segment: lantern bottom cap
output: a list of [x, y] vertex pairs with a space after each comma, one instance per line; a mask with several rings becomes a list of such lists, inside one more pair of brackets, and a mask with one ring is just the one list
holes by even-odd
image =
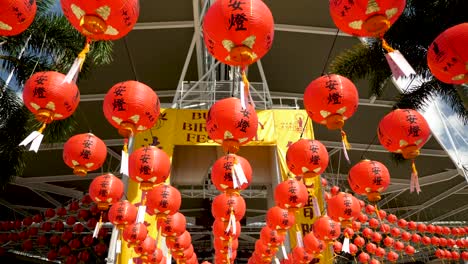
[[120, 128], [118, 130], [119, 134], [124, 137], [127, 138], [128, 138], [133, 135], [136, 130], [135, 125], [129, 122], [123, 122], [120, 124]]
[[51, 110], [47, 109], [40, 109], [36, 112], [35, 116], [38, 121], [42, 123], [50, 124], [53, 120], [54, 114]]
[[377, 14], [370, 17], [365, 20], [362, 26], [362, 28], [368, 32], [369, 36], [376, 37], [382, 37], [385, 33], [390, 28], [391, 24], [389, 20], [388, 20], [386, 16], [379, 14]]
[[105, 33], [108, 27], [106, 23], [103, 19], [98, 16], [92, 15], [85, 15], [81, 18], [80, 23], [80, 25], [85, 31], [87, 33], [90, 35], [100, 35]]
[[81, 166], [75, 166], [74, 169], [73, 173], [78, 176], [82, 176], [83, 177], [87, 175], [87, 169], [85, 167]]
[[344, 125], [344, 119], [342, 115], [340, 114], [332, 114], [326, 118], [326, 125], [329, 130], [337, 130], [342, 129], [342, 128]]
[[367, 197], [370, 202], [377, 202], [381, 200], [381, 196], [380, 193], [376, 192], [371, 192], [367, 194]]
[[405, 159], [413, 159], [420, 155], [420, 151], [418, 147], [419, 146], [414, 145], [410, 145], [402, 149], [402, 154]]

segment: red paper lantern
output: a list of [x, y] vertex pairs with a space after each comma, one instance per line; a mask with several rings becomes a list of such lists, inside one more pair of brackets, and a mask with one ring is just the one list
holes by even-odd
[[73, 114], [79, 104], [80, 98], [80, 93], [77, 86], [74, 82], [64, 82], [66, 76], [61, 73], [53, 71], [49, 71], [45, 72], [38, 72], [31, 76], [25, 83], [23, 91], [23, 100], [25, 105], [35, 116], [38, 121], [42, 123], [48, 124], [55, 120], [62, 120], [67, 118]]
[[181, 195], [179, 191], [174, 187], [170, 185], [166, 184], [162, 184], [153, 188], [152, 190], [147, 193], [147, 210], [155, 214], [159, 217], [165, 217], [166, 215], [170, 215], [174, 214], [179, 210], [181, 203]]
[[419, 149], [428, 141], [430, 134], [430, 130], [427, 122], [423, 116], [415, 110], [409, 109], [396, 109], [389, 113], [380, 121], [378, 129], [378, 135], [380, 142], [388, 151], [403, 154], [404, 158], [409, 159], [413, 159], [419, 155]]
[[369, 223], [369, 225], [372, 229], [376, 230], [380, 225], [380, 222], [375, 218], [371, 218], [368, 223]]
[[[214, 185], [219, 191], [223, 192], [227, 190], [243, 190], [247, 188], [250, 184], [252, 180], [252, 169], [249, 162], [244, 158], [240, 156], [233, 154], [228, 154], [218, 159], [213, 165], [211, 172], [211, 179]], [[247, 182], [243, 181], [239, 186], [239, 181], [242, 174], [244, 175]]]
[[353, 2], [343, 1], [330, 1], [330, 14], [336, 26], [342, 31], [355, 36], [364, 37], [382, 37], [390, 27], [398, 18], [402, 13], [405, 7], [406, 1], [404, 0], [376, 0], [370, 1], [358, 0]]
[[49, 250], [47, 255], [47, 259], [51, 261], [56, 260], [58, 256], [58, 254], [56, 250]]
[[410, 255], [414, 255], [415, 251], [415, 248], [413, 246], [409, 245], [407, 245], [404, 249], [404, 250], [406, 254], [412, 256]]
[[319, 77], [310, 83], [306, 89], [304, 95], [304, 105], [310, 118], [314, 121], [323, 125], [326, 125], [328, 129], [334, 130], [343, 128], [344, 122], [354, 114], [357, 109], [359, 99], [357, 90], [354, 84], [347, 78], [336, 74], [332, 74]]
[[212, 227], [214, 236], [220, 238], [218, 239], [225, 240], [236, 239], [239, 237], [241, 230], [241, 226], [239, 221], [235, 221], [235, 230], [233, 226], [229, 229], [227, 229], [229, 224], [228, 222], [224, 222], [219, 219], [215, 219], [215, 220]]
[[399, 256], [396, 252], [392, 251], [390, 251], [389, 253], [388, 251], [387, 258], [390, 262], [396, 262], [398, 260]]
[[377, 232], [373, 232], [372, 237], [371, 236], [372, 241], [378, 244], [379, 243], [382, 241], [382, 236], [381, 234]]
[[136, 221], [137, 213], [137, 208], [127, 200], [124, 200], [113, 204], [110, 208], [108, 213], [108, 217], [111, 223], [115, 225], [118, 229], [123, 229], [125, 225], [131, 224], [135, 222]]
[[[219, 252], [224, 254], [228, 253], [229, 249], [229, 245], [230, 246], [232, 250], [236, 250], [238, 247], [239, 242], [238, 239], [233, 239], [230, 241], [222, 240], [216, 237], [214, 240], [214, 249]], [[265, 241], [264, 239], [263, 241]]]
[[356, 221], [353, 221], [352, 225], [352, 229], [356, 232], [360, 231], [361, 227], [361, 223]]
[[463, 251], [461, 254], [461, 258], [465, 261], [467, 261], [468, 259], [468, 251]]
[[390, 214], [387, 216], [387, 220], [388, 222], [393, 224], [397, 222], [398, 220], [398, 219], [394, 214]]
[[156, 185], [165, 182], [169, 175], [170, 174], [171, 164], [170, 160], [167, 154], [162, 150], [157, 147], [153, 146], [146, 146], [148, 147], [143, 147], [136, 150], [129, 156], [129, 175], [132, 180], [140, 184], [140, 189], [147, 191], [152, 189]]
[[[228, 153], [236, 153], [238, 150], [240, 145], [245, 145], [255, 137], [257, 133], [258, 123], [258, 117], [253, 106], [248, 104], [243, 108], [240, 99], [232, 97], [219, 100], [211, 106], [208, 112], [206, 122], [206, 129], [210, 138], [223, 146], [224, 151]], [[226, 0], [221, 0], [217, 2], [225, 1]]]
[[186, 231], [181, 235], [177, 237], [173, 237], [166, 239], [166, 244], [169, 249], [183, 249], [188, 248], [191, 244], [191, 236], [189, 232], [187, 231]]
[[340, 230], [341, 226], [339, 222], [336, 222], [329, 217], [329, 216], [326, 215], [324, 216], [319, 217], [313, 225], [313, 231], [315, 235], [318, 239], [322, 240], [327, 243], [338, 238], [340, 235]]
[[362, 247], [365, 245], [365, 241], [364, 238], [363, 238], [359, 236], [358, 236], [354, 239], [353, 243], [357, 246], [361, 248]]
[[468, 23], [462, 23], [447, 29], [436, 38], [429, 47], [427, 54], [427, 60], [429, 68], [434, 76], [439, 80], [445, 83], [454, 84], [462, 84], [468, 82], [468, 70], [466, 66], [468, 62], [468, 55], [464, 43], [468, 43]]
[[427, 226], [423, 223], [419, 223], [418, 225], [417, 223], [417, 228], [418, 232], [423, 233], [425, 233], [427, 229]]
[[161, 229], [161, 234], [164, 236], [170, 237], [174, 237], [179, 236], [186, 231], [186, 219], [184, 215], [178, 212], [174, 213], [176, 214], [166, 216], [165, 218], [159, 218], [157, 224]]
[[292, 251], [293, 261], [297, 263], [309, 263], [313, 260], [314, 256], [306, 251], [305, 248], [298, 246], [296, 246]]
[[107, 149], [105, 143], [100, 139], [91, 133], [85, 133], [83, 134], [79, 134], [72, 137], [64, 144], [63, 159], [66, 165], [73, 169], [74, 174], [81, 176], [86, 176], [88, 171], [93, 171], [99, 169], [103, 164], [106, 159], [107, 153]]
[[358, 255], [358, 259], [360, 263], [368, 263], [370, 259], [370, 258], [369, 254], [365, 253], [366, 252], [362, 252]]
[[414, 243], [420, 243], [421, 241], [421, 236], [417, 234], [412, 234], [411, 237], [411, 241]]
[[111, 125], [118, 129], [120, 134], [124, 137], [129, 137], [143, 131], [149, 129], [154, 126], [158, 119], [160, 112], [160, 103], [157, 94], [148, 86], [140, 82], [134, 81], [125, 81], [115, 85], [109, 90], [104, 98], [103, 108], [105, 117]]
[[399, 229], [395, 227], [391, 229], [390, 232], [392, 236], [392, 237], [396, 238], [400, 237], [401, 233], [400, 229]]
[[299, 208], [304, 207], [308, 200], [308, 192], [306, 186], [302, 182], [295, 179], [288, 179], [280, 183], [276, 187], [274, 193], [274, 198], [276, 205], [284, 209], [288, 209], [294, 212]]
[[310, 232], [304, 236], [303, 239], [304, 249], [305, 247], [306, 251], [313, 255], [317, 258], [320, 258], [319, 253], [320, 255], [322, 251], [323, 252], [325, 246], [323, 242], [316, 237], [313, 232]]
[[[267, 245], [275, 247], [280, 245], [284, 241], [285, 237], [284, 235], [279, 234], [277, 230], [274, 230], [268, 227], [269, 226], [265, 226], [261, 229], [260, 234], [260, 240], [262, 240]], [[305, 241], [305, 236], [304, 239]]]
[[124, 190], [124, 186], [122, 181], [114, 175], [110, 174], [106, 174], [98, 177], [93, 180], [90, 185], [89, 189], [89, 193], [92, 199], [97, 205], [100, 210], [107, 210], [108, 207], [122, 198]]
[[342, 192], [338, 193], [338, 194], [327, 200], [327, 212], [330, 217], [335, 221], [340, 222], [344, 226], [351, 226], [353, 220], [357, 218], [360, 214], [361, 210], [360, 204], [357, 198], [350, 194]]
[[338, 241], [334, 241], [333, 244], [333, 249], [335, 253], [340, 254], [342, 251], [342, 243]]
[[203, 25], [204, 40], [208, 50], [216, 59], [226, 64], [234, 66], [246, 66], [255, 62], [266, 54], [270, 50], [274, 36], [274, 24], [273, 17], [269, 9], [263, 1], [257, 0], [249, 0], [234, 2], [227, 0], [220, 0], [214, 2], [205, 14]]
[[275, 230], [279, 230], [280, 234], [281, 234], [291, 227], [295, 224], [295, 218], [294, 214], [290, 213], [289, 212], [288, 210], [280, 208], [279, 206], [275, 206], [273, 207], [272, 207], [267, 211], [266, 218], [267, 225], [270, 229]]
[[366, 244], [366, 251], [371, 254], [375, 254], [375, 252], [377, 248], [377, 246], [373, 243], [370, 242]]
[[353, 257], [354, 256], [357, 254], [358, 250], [359, 250], [357, 246], [352, 243], [350, 243], [349, 246], [350, 253]]
[[259, 253], [260, 255], [264, 256], [271, 257], [275, 255], [277, 251], [277, 248], [273, 248], [264, 243], [262, 240], [257, 240], [255, 244], [255, 251]]
[[399, 227], [403, 229], [407, 228], [408, 222], [404, 219], [399, 219], [397, 223]]
[[363, 236], [369, 239], [372, 237], [373, 231], [369, 228], [365, 227], [367, 228], [364, 228], [362, 232]]
[[150, 255], [156, 250], [157, 246], [156, 241], [153, 237], [147, 236], [143, 242], [136, 247], [133, 249], [135, 249], [135, 253], [139, 255], [141, 257], [147, 257], [145, 256]]
[[382, 258], [384, 257], [386, 253], [385, 249], [381, 248], [382, 247], [377, 247], [377, 249], [375, 251], [375, 255], [378, 257]]
[[395, 242], [396, 241], [392, 238], [387, 236], [383, 241], [384, 245], [389, 248], [393, 247]]
[[431, 238], [426, 236], [423, 236], [421, 240], [421, 243], [425, 245], [426, 245], [426, 246], [431, 244]]
[[146, 225], [142, 223], [135, 223], [125, 227], [122, 234], [123, 238], [128, 244], [130, 247], [134, 247], [134, 246], [143, 242], [147, 236], [148, 231]]
[[417, 223], [413, 222], [415, 221], [412, 221], [408, 222], [408, 229], [414, 231], [417, 229]]
[[235, 193], [222, 193], [214, 198], [212, 203], [212, 207], [211, 211], [214, 218], [219, 219], [223, 221], [228, 221], [232, 213], [237, 221], [240, 221], [244, 217], [246, 210], [246, 204], [244, 199], [239, 194]]
[[348, 175], [348, 181], [349, 185], [354, 192], [360, 195], [367, 195], [369, 202], [378, 202], [381, 198], [380, 194], [387, 189], [390, 183], [390, 175], [388, 170], [385, 165], [377, 161], [366, 160], [362, 160], [351, 168]]
[[286, 155], [286, 162], [288, 167], [291, 172], [297, 176], [302, 175], [306, 178], [311, 178], [321, 174], [325, 171], [328, 165], [329, 161], [329, 157], [328, 152], [326, 148], [320, 141], [316, 140], [305, 139], [301, 139], [293, 144], [288, 148]]
[[64, 15], [75, 28], [82, 34], [88, 38], [94, 40], [115, 40], [121, 38], [129, 33], [137, 22], [139, 14], [139, 2], [136, 0], [121, 0], [107, 1], [101, 0], [89, 2], [89, 1], [84, 2], [77, 0], [61, 0], [61, 4]]
[[21, 33], [27, 29], [34, 20], [36, 13], [37, 8], [35, 0], [28, 1], [6, 0], [0, 0], [0, 36], [12, 36], [17, 35]]

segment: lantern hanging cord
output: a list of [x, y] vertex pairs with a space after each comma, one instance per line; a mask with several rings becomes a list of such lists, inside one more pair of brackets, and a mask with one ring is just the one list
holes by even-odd
[[85, 47], [83, 49], [78, 55], [77, 57], [80, 59], [80, 67], [79, 65], [80, 72], [82, 68], [86, 58], [86, 56], [89, 52], [90, 51], [91, 39], [87, 38], [86, 41]]
[[388, 53], [394, 52], [394, 50], [387, 42], [384, 38], [381, 38], [382, 46]]
[[304, 138], [303, 137], [303, 135], [306, 129], [308, 121], [309, 121], [309, 117], [307, 114], [306, 122], [305, 120], [304, 127], [303, 127], [300, 135], [300, 139]]
[[47, 125], [45, 122], [44, 122], [40, 128], [39, 128], [38, 132], [42, 134], [45, 129]]
[[321, 76], [325, 75], [326, 69], [331, 56], [332, 52], [334, 49], [335, 43], [336, 45], [337, 38], [339, 34], [340, 29], [337, 29], [336, 33], [333, 40], [332, 44], [329, 51], [325, 62], [322, 71]]
[[130, 52], [127, 40], [127, 36], [126, 36], [123, 38], [126, 50], [130, 63], [134, 77], [135, 81], [137, 81], [139, 80], [136, 69], [134, 61], [132, 56]]
[[374, 144], [376, 139], [377, 139], [377, 135], [376, 133], [372, 141], [368, 144], [366, 148], [363, 152], [360, 158], [360, 160], [363, 160], [365, 158], [365, 154], [369, 151], [370, 147]]

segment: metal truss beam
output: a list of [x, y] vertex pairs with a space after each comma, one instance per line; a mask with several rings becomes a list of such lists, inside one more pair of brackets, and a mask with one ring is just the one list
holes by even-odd
[[[421, 187], [424, 186], [451, 180], [459, 175], [458, 170], [454, 169], [447, 171], [430, 175], [422, 177], [419, 178], [419, 183]], [[388, 188], [384, 193], [385, 194], [395, 193], [398, 192], [405, 191], [408, 189], [409, 179], [408, 182], [400, 185], [393, 185]], [[399, 182], [403, 183], [403, 181], [399, 179]], [[393, 178], [391, 181], [394, 182]]]
[[31, 215], [26, 211], [25, 211], [17, 206], [18, 205], [14, 205], [5, 200], [1, 198], [0, 199], [0, 205], [2, 205], [15, 212], [24, 216], [26, 216]]
[[[405, 192], [406, 190], [406, 189], [404, 190], [390, 194], [385, 196], [385, 198], [381, 200], [378, 204], [379, 208], [381, 208], [392, 200], [394, 199]], [[392, 179], [391, 182], [393, 181]]]
[[20, 178], [19, 183], [22, 184], [28, 184], [28, 185], [37, 183], [54, 182], [61, 182], [74, 181], [91, 180], [103, 174], [101, 173], [89, 173], [88, 175], [83, 177], [74, 175], [66, 175], [48, 176], [32, 177], [24, 178]]
[[49, 208], [42, 207], [30, 206], [22, 205], [18, 205], [14, 204], [16, 205], [12, 205], [12, 207], [18, 209], [30, 210], [34, 210], [41, 211], [42, 212], [47, 210]]
[[458, 191], [464, 189], [467, 185], [468, 184], [464, 181], [453, 187], [443, 192], [429, 200], [420, 205], [415, 209], [408, 212], [401, 216], [403, 218], [407, 218], [423, 210], [428, 207], [433, 205], [446, 198], [452, 195]]
[[50, 203], [55, 207], [60, 207], [61, 205], [62, 204], [48, 194], [46, 192], [32, 189], [30, 189], [34, 192]]
[[440, 221], [452, 216], [460, 213], [466, 210], [468, 210], [468, 204], [467, 204], [463, 206], [453, 210], [445, 214], [439, 216], [435, 218], [430, 221], [431, 223], [434, 222]]
[[150, 30], [171, 29], [192, 28], [194, 28], [194, 21], [164, 21], [160, 22], [142, 22], [138, 23], [134, 26], [133, 30]]
[[108, 147], [107, 148], [107, 152], [114, 158], [120, 161], [121, 159], [121, 155], [117, 153], [117, 152], [112, 149]]
[[249, 242], [254, 243], [257, 241], [257, 238], [251, 236], [246, 234], [243, 232], [241, 232], [239, 236], [239, 238], [245, 240]]
[[83, 192], [69, 188], [67, 188], [50, 184], [41, 182], [42, 183], [27, 183], [23, 182], [24, 178], [18, 177], [16, 177], [15, 182], [11, 183], [13, 184], [31, 189], [33, 190], [37, 190], [46, 192], [53, 193], [67, 197], [75, 198], [77, 199], [81, 199], [84, 194]]

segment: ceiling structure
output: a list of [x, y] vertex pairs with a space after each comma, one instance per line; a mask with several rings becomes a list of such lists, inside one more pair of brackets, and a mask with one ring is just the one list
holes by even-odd
[[[114, 43], [114, 63], [95, 69], [86, 80], [80, 81], [81, 103], [75, 115], [79, 121], [78, 133], [91, 131], [106, 142], [108, 149], [108, 159], [101, 172], [118, 171], [123, 140], [112, 126], [106, 121], [102, 112], [102, 101], [106, 92], [117, 82], [134, 79], [147, 84], [157, 92], [164, 107], [206, 109], [216, 98], [208, 95], [215, 90], [225, 97], [232, 84], [232, 76], [236, 74], [231, 68], [217, 63], [207, 54], [203, 42], [200, 24], [210, 0], [182, 0], [160, 1], [141, 0], [139, 22], [126, 38]], [[379, 203], [380, 207], [400, 217], [424, 222], [465, 221], [468, 217], [468, 187], [466, 180], [434, 137], [426, 144], [417, 160], [422, 193], [409, 193], [410, 163], [395, 164], [376, 138], [376, 128], [380, 119], [389, 112], [398, 93], [393, 83], [389, 83], [385, 93], [379, 99], [371, 96], [366, 80], [356, 83], [360, 96], [360, 104], [357, 112], [345, 125], [352, 148], [349, 152], [350, 159], [354, 163], [365, 157], [383, 162], [390, 170], [392, 183]], [[254, 97], [263, 102], [256, 107], [302, 109], [302, 96], [306, 86], [326, 70], [327, 60], [358, 43], [358, 39], [337, 31], [330, 17], [327, 0], [313, 1], [308, 0], [280, 1], [265, 0], [275, 18], [275, 36], [272, 49], [260, 62], [249, 68], [248, 77], [256, 91]], [[0, 196], [0, 204], [4, 207], [0, 211], [1, 219], [10, 219], [56, 207], [73, 199], [79, 199], [86, 193], [91, 180], [102, 173], [91, 173], [86, 177], [74, 176], [62, 160], [62, 144], [42, 145], [39, 154], [30, 154], [24, 174], [16, 179]], [[193, 241], [201, 246], [211, 245], [210, 227], [210, 199], [217, 193], [210, 184], [208, 175], [209, 161], [205, 173], [185, 177], [176, 175], [171, 182], [180, 189], [184, 198], [181, 210], [189, 219]], [[274, 179], [260, 180], [254, 178], [253, 187], [244, 193], [248, 208], [247, 218], [243, 220], [241, 244], [245, 250], [251, 250], [260, 229], [254, 223], [263, 223], [265, 212], [271, 204], [272, 189], [276, 183]], [[315, 136], [327, 146], [330, 156], [330, 164], [324, 176], [331, 182], [347, 189], [347, 173], [351, 166], [345, 162], [340, 150], [341, 146], [339, 133], [314, 124]], [[201, 150], [197, 148], [181, 150], [176, 147], [173, 168], [183, 159], [191, 160], [194, 156], [215, 158], [220, 155], [220, 148], [212, 147]], [[247, 148], [243, 150], [246, 157], [255, 160], [259, 157], [257, 150]], [[273, 148], [263, 148], [260, 153], [268, 158], [275, 152]], [[199, 152], [211, 152], [207, 156]]]

